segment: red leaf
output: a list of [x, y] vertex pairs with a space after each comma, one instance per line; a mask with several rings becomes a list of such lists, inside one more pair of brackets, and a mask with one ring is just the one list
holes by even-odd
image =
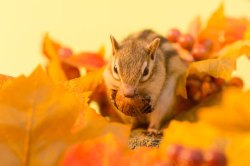
[[62, 164], [64, 166], [74, 166], [78, 165], [95, 166], [105, 165], [114, 166], [118, 165], [120, 166], [124, 165], [125, 166], [129, 164], [129, 161], [123, 152], [125, 148], [124, 145], [120, 144], [117, 139], [115, 139], [111, 134], [95, 139], [91, 139], [80, 144], [78, 144], [74, 146], [69, 149], [64, 158], [64, 160]]
[[64, 59], [62, 60], [66, 63], [72, 65], [70, 66], [79, 67], [84, 67], [88, 70], [93, 70], [98, 69], [102, 67], [106, 64], [106, 62], [101, 54], [99, 53], [84, 52], [77, 55], [71, 56]]

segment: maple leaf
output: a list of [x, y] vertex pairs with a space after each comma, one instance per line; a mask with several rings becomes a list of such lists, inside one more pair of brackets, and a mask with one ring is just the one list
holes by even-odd
[[238, 89], [231, 88], [224, 91], [222, 101], [221, 103], [215, 106], [207, 108], [202, 108], [199, 113], [199, 121], [206, 123], [218, 131], [220, 138], [224, 139], [224, 144], [226, 145], [225, 150], [228, 160], [230, 165], [245, 165], [250, 162], [249, 157], [249, 152], [250, 126], [249, 122], [250, 120], [250, 109], [249, 104], [250, 92], [249, 90], [244, 92]]
[[62, 61], [62, 59], [64, 59], [71, 56], [73, 54], [71, 50], [62, 46], [56, 42], [51, 39], [47, 33], [44, 38], [43, 47], [43, 52], [48, 59], [50, 60], [48, 64], [47, 69], [49, 74], [54, 80], [55, 81], [64, 81], [67, 79], [71, 79], [76, 78], [80, 76], [80, 72], [79, 69], [69, 64]]
[[245, 30], [244, 39], [246, 40], [250, 40], [250, 25], [248, 25], [246, 32]]
[[213, 125], [217, 128], [222, 130], [224, 132], [249, 132], [250, 130], [250, 109], [249, 105], [250, 91], [242, 92], [238, 89], [230, 89], [226, 91], [225, 91], [223, 95], [223, 99], [221, 103], [221, 104], [218, 105], [213, 107], [207, 108], [203, 108], [199, 114], [199, 119]]
[[46, 34], [44, 38], [43, 49], [46, 56], [50, 59], [50, 63], [48, 64], [47, 69], [49, 75], [52, 79], [53, 81], [58, 82], [62, 82], [67, 80], [66, 76], [62, 68], [60, 63], [59, 58], [58, 56], [55, 48], [59, 47], [59, 45], [54, 43], [51, 39], [50, 39], [48, 34]]
[[219, 135], [217, 130], [216, 130], [205, 123], [201, 122], [196, 122], [196, 123], [184, 121], [184, 122], [177, 121], [173, 120], [170, 124], [167, 129], [164, 130], [164, 136], [161, 144], [160, 147], [161, 150], [166, 150], [168, 145], [175, 144], [180, 144], [185, 146], [188, 147], [196, 148], [205, 150], [210, 148], [214, 146], [216, 147], [219, 146], [220, 142], [218, 142]]
[[5, 75], [0, 74], [0, 89], [4, 87], [5, 85], [6, 84], [10, 82], [12, 82], [10, 81], [14, 78], [13, 77]]
[[191, 36], [195, 39], [199, 39], [198, 38], [201, 32], [201, 20], [199, 16], [198, 16], [194, 19], [193, 19], [189, 25], [188, 30], [188, 34], [193, 35]]
[[208, 59], [200, 61], [192, 62], [189, 64], [188, 68], [183, 76], [180, 78], [179, 83], [177, 87], [177, 94], [182, 96], [187, 99], [186, 84], [186, 80], [189, 74], [198, 74], [205, 73], [212, 76], [216, 78], [222, 78], [226, 80], [228, 80], [231, 76], [232, 72], [236, 69], [236, 61], [239, 56], [245, 55], [249, 55], [250, 49], [250, 41], [239, 41], [225, 47], [218, 52], [214, 53], [216, 58], [212, 59]]
[[205, 153], [206, 151], [211, 149], [225, 153], [227, 160], [229, 165], [245, 165], [250, 162], [249, 159], [249, 146], [250, 130], [249, 126], [250, 116], [250, 109], [249, 105], [250, 91], [246, 91], [244, 92], [238, 89], [230, 88], [223, 92], [222, 102], [212, 107], [200, 108], [199, 113], [198, 112], [199, 117], [197, 122], [189, 122], [171, 121], [167, 129], [164, 130], [164, 136], [162, 142], [160, 146], [161, 154], [165, 154], [164, 153], [169, 145], [181, 145], [187, 148], [196, 149], [200, 149]]
[[70, 131], [78, 115], [82, 109], [79, 99], [62, 86], [56, 85], [53, 82], [39, 66], [29, 77], [22, 76], [12, 80], [11, 84], [5, 87], [0, 90], [0, 132], [1, 136], [0, 141], [1, 144], [0, 149], [1, 154], [0, 159], [2, 165], [55, 165], [58, 161], [63, 150], [67, 147], [71, 140]]
[[128, 165], [125, 163], [128, 163], [126, 155], [128, 150], [127, 143], [129, 135], [130, 126], [114, 122], [110, 122], [106, 119], [97, 113], [92, 109], [88, 107], [79, 117], [72, 131], [74, 135], [74, 139], [75, 145], [70, 146], [62, 159], [62, 165], [72, 165], [76, 164], [85, 165], [117, 165], [117, 163]]
[[48, 59], [50, 60], [48, 64], [48, 71], [51, 76], [54, 80], [61, 81], [65, 81], [66, 78], [71, 79], [76, 78], [80, 76], [80, 73], [79, 68], [84, 67], [88, 71], [92, 71], [98, 69], [102, 67], [107, 63], [104, 59], [104, 47], [100, 48], [99, 52], [95, 53], [89, 52], [85, 52], [78, 54], [73, 54], [72, 50], [64, 46], [53, 40], [46, 34], [44, 38], [43, 48], [43, 52]]
[[248, 26], [250, 25], [250, 21], [248, 19], [244, 18], [228, 18], [226, 19], [225, 36], [225, 43], [229, 44], [234, 42], [240, 40], [244, 39], [245, 34]]
[[63, 63], [64, 62], [78, 68], [83, 67], [87, 69], [88, 71], [92, 71], [103, 67], [106, 63], [106, 61], [104, 59], [104, 47], [101, 47], [99, 51], [100, 52], [95, 53], [91, 52], [85, 52], [68, 57], [63, 59]]
[[224, 14], [224, 6], [225, 5], [221, 4], [218, 9], [214, 12], [208, 21], [206, 27], [200, 32], [199, 39], [201, 40], [206, 39], [210, 39], [213, 43], [213, 51], [217, 51], [228, 44], [230, 44], [236, 41], [244, 39], [245, 33], [250, 22], [245, 18], [243, 18], [239, 19], [226, 17]]
[[70, 147], [66, 152], [63, 158], [61, 165], [65, 165], [69, 166], [74, 165], [94, 165], [92, 166], [107, 165], [114, 166], [119, 164], [124, 166], [131, 165], [143, 165], [147, 166], [156, 165], [162, 162], [163, 160], [159, 155], [157, 149], [149, 148], [139, 148], [133, 151], [129, 150], [126, 143], [120, 141], [120, 138], [115, 136], [111, 134], [108, 134], [94, 138], [88, 139], [82, 142], [76, 144]]
[[199, 37], [201, 40], [204, 39], [210, 39], [213, 43], [213, 49], [216, 50], [220, 49], [222, 40], [224, 40], [224, 38], [223, 38], [226, 21], [226, 19], [224, 13], [224, 8], [223, 4], [221, 4], [218, 9], [214, 12], [208, 21], [206, 26], [205, 29], [202, 30]]
[[232, 142], [227, 146], [226, 150], [226, 154], [228, 157], [230, 166], [248, 165], [250, 162], [249, 153], [250, 155], [250, 137], [249, 133], [247, 134], [241, 135], [236, 138], [235, 137], [233, 141], [229, 141]]
[[72, 131], [76, 134], [75, 135], [74, 137], [76, 141], [89, 139], [92, 138], [102, 136], [110, 133], [117, 137], [123, 144], [126, 144], [128, 139], [130, 128], [130, 126], [128, 125], [123, 124], [109, 121], [102, 116], [96, 113], [92, 108], [86, 107], [84, 111], [78, 118], [76, 123]]
[[66, 87], [72, 91], [79, 93], [87, 91], [94, 91], [102, 82], [102, 77], [104, 69], [105, 68], [101, 68], [101, 69], [88, 73], [85, 75], [78, 78], [73, 79], [68, 81], [64, 83], [65, 87]]
[[119, 143], [118, 139], [117, 139], [110, 134], [104, 136], [84, 141], [83, 143], [77, 144], [69, 149], [66, 154], [62, 163], [62, 165], [66, 166], [81, 165], [90, 165], [94, 166], [107, 165], [111, 166], [122, 165], [126, 166], [129, 162], [128, 158], [125, 154], [125, 149], [127, 150], [124, 144]]

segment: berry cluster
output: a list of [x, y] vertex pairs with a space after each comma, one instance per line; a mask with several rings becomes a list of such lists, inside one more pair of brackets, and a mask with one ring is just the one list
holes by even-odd
[[222, 87], [225, 83], [226, 82], [222, 79], [220, 79], [214, 78], [208, 75], [201, 76], [195, 75], [191, 75], [187, 78], [187, 82], [186, 86], [188, 95], [188, 99], [189, 98], [195, 101], [200, 101], [210, 95], [219, 92], [222, 88]]
[[184, 49], [185, 49], [190, 52], [193, 57], [195, 61], [206, 59], [209, 57], [209, 53], [212, 51], [213, 45], [212, 41], [208, 39], [202, 40], [197, 40], [197, 41], [189, 34], [181, 34], [181, 32], [177, 29], [172, 29], [168, 32], [167, 37], [167, 38], [170, 42], [177, 43]]
[[200, 150], [187, 148], [180, 145], [169, 145], [167, 149], [167, 154], [168, 158], [173, 164], [185, 166], [202, 166], [200, 165], [209, 166], [226, 166], [227, 164], [227, 160], [225, 154], [216, 150], [210, 150], [203, 152]]
[[[216, 93], [220, 91], [221, 91], [224, 86], [233, 86], [241, 88], [243, 87], [243, 82], [240, 78], [236, 77], [231, 78], [228, 82], [220, 78], [215, 78], [209, 75], [205, 74], [200, 74], [202, 75], [189, 75], [187, 79], [187, 82], [186, 86], [188, 98], [196, 102], [198, 102], [204, 99], [208, 96]], [[189, 52], [195, 61], [204, 60], [209, 58], [213, 48], [213, 44], [211, 40], [207, 39], [199, 40], [200, 39], [195, 39], [192, 35], [188, 34], [183, 34], [177, 29], [172, 29], [168, 32], [167, 37], [168, 41], [169, 41], [178, 45], [183, 49], [184, 49]]]
[[191, 75], [189, 76], [188, 76], [186, 85], [188, 97], [194, 101], [198, 102], [202, 100], [211, 95], [221, 91], [223, 87], [228, 86], [232, 86], [240, 88], [244, 87], [243, 86], [243, 80], [238, 77], [233, 77], [228, 81], [226, 82], [224, 79], [218, 78], [213, 77], [209, 75], [204, 75], [200, 76], [196, 75]]

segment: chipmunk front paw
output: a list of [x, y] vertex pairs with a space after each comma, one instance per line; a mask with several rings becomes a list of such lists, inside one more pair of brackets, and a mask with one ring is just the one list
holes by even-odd
[[146, 135], [147, 134], [149, 136], [162, 136], [163, 135], [163, 131], [161, 130], [160, 130], [153, 128], [148, 128], [147, 131]]

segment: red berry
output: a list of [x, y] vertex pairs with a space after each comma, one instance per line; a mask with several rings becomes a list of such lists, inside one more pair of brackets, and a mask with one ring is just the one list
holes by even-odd
[[175, 161], [177, 161], [178, 158], [180, 153], [183, 149], [183, 146], [179, 145], [169, 145], [167, 149], [167, 156], [168, 156], [170, 160]]
[[226, 166], [227, 164], [227, 160], [225, 154], [222, 153], [217, 151], [211, 150], [212, 151], [208, 151], [204, 154], [204, 158], [205, 164], [207, 166]]
[[207, 58], [208, 56], [208, 52], [207, 48], [200, 44], [197, 44], [196, 46], [195, 44], [192, 50], [192, 55], [195, 60], [202, 60]]
[[177, 42], [179, 37], [181, 34], [181, 32], [177, 29], [172, 29], [168, 32], [167, 37], [167, 39], [171, 42]]
[[195, 87], [196, 88], [200, 88], [201, 84], [202, 84], [200, 80], [191, 78], [192, 77], [188, 77], [186, 85], [189, 86]]
[[60, 49], [59, 47], [58, 53], [60, 57], [65, 58], [66, 58], [72, 55], [73, 53], [71, 49], [62, 47]]
[[228, 83], [229, 86], [234, 86], [239, 88], [243, 88], [244, 84], [243, 80], [241, 78], [237, 77], [234, 77], [230, 79]]
[[203, 162], [203, 156], [201, 152], [202, 151], [191, 149], [185, 149], [181, 151], [179, 158], [178, 163], [183, 166], [201, 166]]
[[221, 78], [214, 78], [214, 80], [215, 84], [219, 86], [223, 86], [225, 84], [225, 80]]
[[211, 90], [211, 86], [209, 82], [203, 82], [201, 88], [203, 98], [204, 97], [205, 97], [210, 94]]
[[192, 36], [187, 34], [185, 35], [183, 35], [179, 37], [178, 41], [179, 45], [185, 49], [190, 50], [192, 49], [194, 42], [194, 40]]
[[210, 51], [212, 49], [213, 45], [212, 41], [208, 39], [205, 39], [201, 41], [200, 44], [204, 45], [207, 49], [208, 50]]
[[212, 77], [211, 76], [206, 74], [205, 76], [204, 74], [203, 81], [204, 82], [211, 82], [212, 81]]

